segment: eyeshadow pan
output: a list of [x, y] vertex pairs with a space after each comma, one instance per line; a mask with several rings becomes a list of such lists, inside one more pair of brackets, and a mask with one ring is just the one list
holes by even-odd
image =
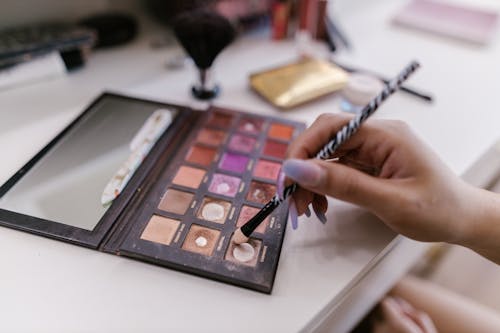
[[206, 128], [204, 128], [198, 133], [197, 137], [197, 141], [208, 145], [214, 146], [218, 146], [223, 143], [226, 137], [226, 133], [224, 131]]
[[195, 189], [199, 187], [205, 175], [205, 171], [204, 170], [186, 166], [181, 166], [178, 171], [172, 182], [174, 184], [184, 186]]
[[276, 192], [276, 186], [269, 184], [261, 182], [255, 181], [251, 181], [250, 188], [246, 198], [250, 201], [262, 204], [266, 203], [272, 199]]
[[270, 126], [269, 133], [268, 132], [269, 137], [278, 139], [287, 140], [291, 139], [294, 129], [292, 126], [281, 124], [275, 123]]
[[[244, 205], [242, 208], [237, 221], [236, 226], [236, 227], [240, 227], [247, 222], [253, 217], [260, 211], [260, 209], [253, 207]], [[269, 223], [269, 217], [267, 217], [255, 230], [255, 232], [264, 234]]]
[[216, 245], [220, 235], [220, 231], [195, 224], [191, 226], [182, 246], [182, 249], [192, 252], [201, 254], [207, 256], [211, 256]]
[[211, 117], [208, 123], [211, 126], [226, 128], [230, 127], [233, 117], [232, 115], [218, 112], [214, 112]]
[[190, 149], [186, 157], [186, 161], [193, 163], [198, 164], [205, 166], [209, 166], [215, 158], [217, 152], [215, 149], [198, 145], [193, 145]]
[[267, 140], [264, 146], [263, 153], [263, 155], [274, 157], [280, 159], [284, 159], [286, 155], [287, 149], [287, 145], [283, 143], [271, 140]]
[[249, 157], [240, 154], [225, 152], [227, 153], [224, 153], [219, 164], [219, 167], [224, 170], [231, 171], [238, 173], [243, 173], [245, 170], [247, 166], [249, 161]]
[[244, 135], [238, 134], [236, 134], [231, 137], [229, 144], [229, 148], [233, 149], [234, 150], [242, 152], [249, 153], [253, 150], [256, 142], [256, 139], [252, 137]]
[[232, 262], [249, 266], [256, 266], [259, 255], [260, 250], [262, 243], [261, 241], [253, 238], [250, 238], [248, 242], [240, 245], [236, 245], [232, 240], [234, 236], [230, 240], [229, 246], [226, 252], [225, 259]]
[[205, 197], [198, 211], [197, 216], [198, 218], [203, 220], [215, 222], [221, 224], [225, 223], [231, 207], [231, 203], [220, 199]]
[[182, 215], [184, 215], [190, 205], [194, 195], [190, 193], [173, 189], [168, 189], [163, 196], [158, 207], [159, 209], [164, 211]]
[[281, 168], [281, 164], [274, 162], [266, 160], [258, 160], [258, 161], [254, 169], [253, 174], [256, 177], [267, 179], [275, 181], [277, 180]]
[[253, 118], [246, 117], [242, 119], [238, 125], [238, 131], [254, 134], [259, 134], [262, 129], [263, 125], [263, 121], [264, 120]]
[[216, 173], [213, 177], [208, 189], [210, 192], [218, 194], [227, 196], [234, 197], [238, 191], [241, 182], [240, 178], [235, 177], [222, 174]]
[[149, 221], [146, 227], [140, 237], [142, 239], [166, 245], [170, 245], [177, 230], [180, 224], [180, 221], [168, 218], [163, 217], [158, 215], [153, 215]]

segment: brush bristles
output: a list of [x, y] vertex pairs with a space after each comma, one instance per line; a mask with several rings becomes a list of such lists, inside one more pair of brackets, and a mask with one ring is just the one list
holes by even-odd
[[198, 68], [202, 69], [206, 69], [210, 68], [217, 55], [227, 46], [232, 42], [235, 37], [235, 30], [229, 20], [217, 13], [207, 9], [198, 9], [193, 11], [182, 13], [174, 20], [173, 26], [175, 35], [185, 50], [193, 60]]

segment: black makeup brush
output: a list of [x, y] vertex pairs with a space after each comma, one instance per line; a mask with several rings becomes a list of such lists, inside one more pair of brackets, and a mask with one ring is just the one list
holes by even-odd
[[192, 92], [195, 97], [199, 99], [210, 99], [216, 96], [219, 91], [219, 87], [211, 81], [211, 77], [210, 69], [215, 59], [220, 52], [234, 40], [235, 36], [235, 30], [230, 22], [224, 17], [208, 9], [198, 9], [193, 11], [185, 12], [176, 17], [173, 24], [174, 32], [181, 45], [193, 60], [199, 71], [199, 83], [192, 87]]

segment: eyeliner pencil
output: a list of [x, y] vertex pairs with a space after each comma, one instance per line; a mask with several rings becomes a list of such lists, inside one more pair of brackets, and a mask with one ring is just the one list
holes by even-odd
[[[369, 118], [387, 98], [399, 89], [404, 81], [420, 67], [419, 62], [413, 61], [399, 73], [399, 75], [386, 84], [385, 88], [364, 107], [360, 113], [359, 113], [337, 132], [331, 140], [316, 154], [316, 158], [326, 160], [333, 158], [334, 152], [355, 133], [360, 128], [361, 124]], [[297, 189], [297, 184], [294, 183], [284, 188], [283, 193], [278, 193], [253, 217], [247, 222], [235, 231], [233, 241], [237, 244], [246, 243], [252, 233], [271, 213]]]

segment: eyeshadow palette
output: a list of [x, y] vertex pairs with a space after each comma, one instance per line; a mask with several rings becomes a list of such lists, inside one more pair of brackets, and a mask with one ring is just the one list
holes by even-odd
[[[256, 214], [276, 193], [276, 182], [288, 145], [304, 128], [302, 124], [281, 119], [256, 115], [212, 106], [208, 111], [199, 111], [180, 106], [159, 103], [112, 94], [104, 94], [16, 175], [0, 188], [0, 224], [55, 238], [191, 273], [267, 293], [271, 292], [277, 267], [286, 225], [288, 207], [284, 204], [277, 208], [255, 231], [248, 242], [237, 246], [231, 241], [235, 230]], [[96, 204], [98, 195], [129, 153], [126, 147], [146, 118], [158, 109], [171, 111], [173, 122], [156, 143], [124, 188], [109, 207], [101, 207]], [[88, 198], [88, 207], [79, 214], [75, 211], [82, 205], [69, 206], [66, 214], [53, 215], [46, 208], [46, 201], [57, 194], [52, 192], [56, 185], [46, 186], [43, 200], [34, 194], [32, 205], [21, 205], [16, 199], [35, 183], [45, 183], [36, 178], [49, 174], [42, 168], [62, 152], [78, 151], [83, 154], [81, 163], [70, 163], [64, 171], [54, 172], [71, 180], [71, 188], [83, 188], [76, 196]], [[69, 161], [68, 156], [59, 158], [60, 161]], [[96, 212], [92, 216], [88, 212], [91, 208]], [[88, 185], [76, 187], [75, 182]], [[89, 139], [84, 149], [81, 144]]]

